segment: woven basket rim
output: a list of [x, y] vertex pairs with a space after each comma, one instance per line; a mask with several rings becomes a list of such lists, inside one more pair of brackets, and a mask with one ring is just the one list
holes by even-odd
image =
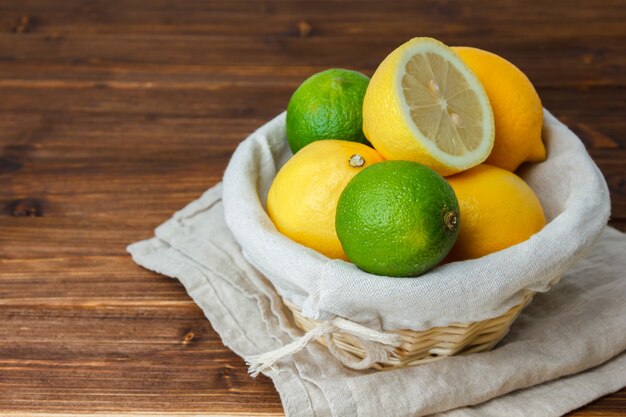
[[[400, 346], [394, 349], [386, 360], [374, 363], [371, 367], [376, 370], [390, 370], [423, 364], [453, 356], [463, 355], [488, 351], [497, 345], [506, 335], [514, 322], [536, 294], [529, 290], [521, 302], [499, 316], [481, 321], [464, 323], [455, 323], [445, 326], [439, 326], [420, 331], [407, 329], [403, 330], [383, 330], [384, 333], [400, 335], [401, 341]], [[336, 348], [358, 360], [364, 359], [365, 351], [357, 338], [343, 334], [333, 334], [333, 338]], [[297, 327], [306, 332], [323, 323], [303, 316], [299, 307], [285, 299], [281, 298], [285, 306], [291, 313]], [[321, 338], [316, 341], [327, 348], [326, 341]]]

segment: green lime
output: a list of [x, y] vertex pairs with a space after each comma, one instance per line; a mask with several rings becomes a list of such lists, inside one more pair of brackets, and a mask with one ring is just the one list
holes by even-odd
[[419, 276], [442, 261], [455, 243], [459, 229], [459, 206], [455, 193], [447, 181], [433, 170], [417, 163], [406, 161], [384, 161], [365, 168], [350, 181], [340, 196], [336, 211], [336, 231], [347, 257], [362, 270], [373, 274], [396, 277]]
[[329, 69], [313, 75], [303, 82], [292, 96], [288, 104], [286, 122], [286, 132], [290, 147], [294, 153], [313, 141], [325, 139], [333, 139], [360, 142], [369, 145], [362, 130], [362, 110], [363, 100], [369, 81], [368, 77], [358, 72], [344, 69]]

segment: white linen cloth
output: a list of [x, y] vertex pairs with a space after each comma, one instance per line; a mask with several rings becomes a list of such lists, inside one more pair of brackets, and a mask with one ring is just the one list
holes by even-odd
[[[265, 373], [273, 379], [288, 417], [386, 417], [422, 416], [438, 413], [437, 417], [558, 416], [626, 385], [626, 255], [626, 235], [611, 228], [605, 228], [591, 253], [570, 269], [550, 292], [537, 295], [513, 325], [508, 335], [493, 351], [450, 358], [414, 367], [382, 372], [346, 369], [320, 345], [313, 343], [297, 354], [285, 358]], [[137, 263], [147, 268], [180, 280], [196, 303], [200, 306], [225, 344], [240, 356], [256, 355], [282, 346], [303, 334], [293, 324], [288, 313], [270, 282], [246, 261], [239, 245], [226, 225], [219, 184], [156, 229], [156, 237], [131, 245], [128, 249]]]
[[226, 222], [250, 262], [270, 280], [280, 295], [301, 308], [303, 315], [318, 320], [330, 320], [337, 315], [376, 330], [414, 329], [419, 330], [456, 323], [472, 322], [497, 317], [521, 302], [527, 291], [546, 292], [571, 265], [587, 253], [605, 226], [610, 212], [609, 194], [604, 178], [574, 133], [545, 110], [543, 136], [548, 154], [547, 161], [529, 166], [520, 174], [538, 195], [549, 223], [541, 231], [522, 243], [478, 259], [442, 265], [415, 279], [400, 279], [371, 275], [342, 260], [332, 260], [317, 252], [296, 243], [278, 232], [264, 210], [267, 193], [277, 171], [291, 154], [285, 136], [285, 113], [281, 114], [248, 137], [237, 148], [225, 172], [223, 194]]

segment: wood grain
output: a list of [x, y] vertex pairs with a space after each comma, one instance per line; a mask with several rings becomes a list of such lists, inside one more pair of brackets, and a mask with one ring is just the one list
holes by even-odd
[[[154, 227], [220, 179], [229, 157], [239, 141], [265, 121], [284, 109], [292, 91], [310, 74], [329, 67], [346, 67], [372, 74], [380, 60], [397, 45], [416, 35], [435, 36], [450, 44], [479, 46], [508, 57], [533, 79], [545, 105], [581, 137], [609, 183], [613, 207], [612, 224], [626, 231], [626, 10], [623, 0], [589, 1], [411, 1], [301, 0], [227, 1], [124, 0], [96, 1], [3, 0], [0, 4], [0, 250], [0, 415], [132, 414], [283, 415], [280, 400], [270, 380], [248, 378], [243, 362], [224, 346], [203, 315], [177, 282], [135, 266], [125, 252], [126, 244], [150, 236]], [[626, 414], [626, 391], [622, 390], [571, 414], [575, 416], [614, 416]]]

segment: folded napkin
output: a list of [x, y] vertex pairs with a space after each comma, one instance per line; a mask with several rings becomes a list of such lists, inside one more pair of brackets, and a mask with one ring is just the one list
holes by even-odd
[[[382, 372], [350, 370], [344, 367], [320, 345], [313, 343], [297, 354], [283, 359], [273, 368], [265, 372], [275, 383], [287, 416], [354, 416], [363, 417], [436, 415], [440, 417], [485, 416], [559, 416], [626, 385], [626, 235], [608, 226], [589, 255], [575, 265], [550, 292], [537, 295], [513, 325], [507, 337], [493, 351], [450, 358], [413, 367]], [[275, 349], [292, 341], [303, 334], [293, 323], [289, 313], [268, 280], [249, 264], [224, 221], [221, 185], [216, 185], [156, 229], [156, 237], [130, 245], [128, 249], [136, 262], [145, 268], [179, 279], [195, 302], [200, 306], [226, 345], [239, 355], [246, 357]]]

